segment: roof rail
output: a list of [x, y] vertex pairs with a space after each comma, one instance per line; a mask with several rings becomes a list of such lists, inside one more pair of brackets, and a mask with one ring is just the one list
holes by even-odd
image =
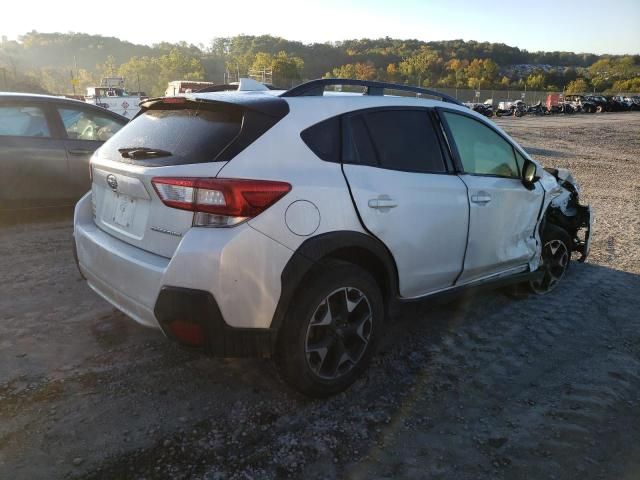
[[442, 101], [459, 105], [464, 105], [453, 97], [436, 91], [414, 86], [384, 82], [365, 80], [350, 79], [330, 78], [324, 78], [310, 81], [299, 85], [287, 91], [279, 96], [284, 97], [317, 96], [322, 96], [326, 87], [335, 85], [350, 86], [361, 86], [365, 87], [364, 95], [384, 95], [384, 90], [391, 90], [404, 91], [433, 96], [441, 99]]

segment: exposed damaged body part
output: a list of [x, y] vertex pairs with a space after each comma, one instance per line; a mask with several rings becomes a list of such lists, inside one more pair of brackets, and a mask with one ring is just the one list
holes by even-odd
[[577, 260], [584, 263], [589, 253], [591, 237], [592, 214], [590, 206], [580, 205], [579, 194], [579, 188], [570, 172], [566, 169], [560, 169], [546, 168], [545, 170], [555, 177], [562, 191], [559, 195], [552, 200], [549, 206], [545, 220], [566, 230], [570, 235], [573, 241], [572, 250], [579, 252], [582, 256]]

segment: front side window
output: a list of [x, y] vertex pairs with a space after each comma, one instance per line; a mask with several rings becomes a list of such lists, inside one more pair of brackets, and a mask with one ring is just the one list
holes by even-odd
[[346, 163], [356, 163], [396, 170], [430, 173], [440, 173], [445, 171], [443, 156], [433, 124], [428, 112], [424, 110], [381, 110], [358, 114], [347, 117], [344, 131], [345, 145], [343, 158]]
[[105, 141], [112, 137], [124, 124], [109, 117], [82, 109], [70, 108], [59, 108], [58, 110], [65, 128], [68, 139], [81, 140]]
[[506, 177], [519, 177], [519, 171], [512, 145], [493, 130], [476, 120], [463, 115], [447, 112], [442, 112], [452, 133], [465, 173]]
[[28, 106], [11, 105], [13, 106], [0, 106], [0, 136], [42, 137], [51, 137], [50, 132], [44, 111], [41, 108]]

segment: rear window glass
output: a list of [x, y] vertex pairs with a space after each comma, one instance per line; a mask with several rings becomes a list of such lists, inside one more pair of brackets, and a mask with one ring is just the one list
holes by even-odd
[[[172, 109], [170, 110], [148, 110], [130, 122], [113, 136], [101, 149], [102, 155], [108, 156], [110, 159], [145, 164], [151, 163], [158, 166], [191, 163], [211, 162], [239, 133], [242, 120], [241, 110], [227, 110], [221, 111], [186, 109]], [[118, 149], [139, 147], [168, 151], [172, 155], [147, 161], [139, 159], [134, 161], [122, 158]]]

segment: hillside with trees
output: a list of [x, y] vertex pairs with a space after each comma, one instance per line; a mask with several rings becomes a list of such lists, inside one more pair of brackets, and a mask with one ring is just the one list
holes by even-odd
[[268, 35], [254, 36], [216, 37], [207, 45], [194, 45], [183, 42], [172, 44], [138, 45], [115, 38], [79, 33], [40, 33], [33, 30], [15, 41], [1, 41], [0, 46], [0, 90], [12, 90], [57, 93], [83, 93], [87, 86], [98, 84], [102, 76], [119, 75], [126, 77], [128, 90], [143, 91], [150, 95], [161, 95], [170, 80], [207, 80], [219, 83], [224, 81], [226, 71], [243, 76], [250, 71], [270, 71], [275, 85], [287, 88], [303, 80], [327, 76], [386, 80], [432, 87], [518, 89], [583, 91], [640, 92], [640, 55], [619, 56], [566, 52], [531, 52], [503, 44], [460, 40], [426, 42], [388, 38], [347, 40], [338, 42], [306, 44]]

